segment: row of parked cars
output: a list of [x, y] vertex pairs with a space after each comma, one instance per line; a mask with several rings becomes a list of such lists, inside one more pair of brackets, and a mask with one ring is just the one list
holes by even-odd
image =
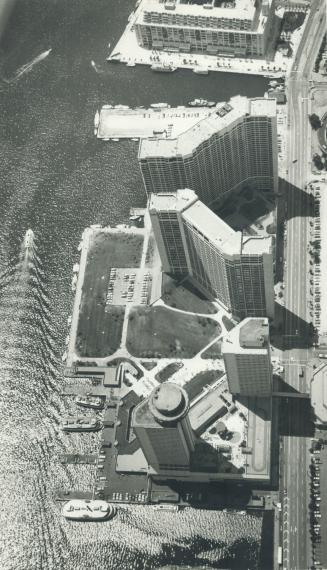
[[320, 440], [313, 439], [311, 450], [312, 455], [310, 467], [310, 481], [311, 491], [310, 514], [310, 528], [312, 544], [313, 564], [312, 568], [319, 569], [323, 568], [320, 561], [321, 557], [321, 519], [322, 517], [320, 507], [321, 509], [320, 478], [320, 467], [321, 463], [320, 452], [322, 445]]
[[318, 246], [314, 260], [310, 260], [311, 265], [315, 268], [310, 270], [310, 286], [311, 284], [310, 292], [313, 298], [310, 302], [310, 315], [313, 319], [316, 329], [319, 330], [321, 323], [320, 317], [321, 313], [321, 301], [320, 280], [321, 276], [320, 263], [320, 256], [319, 254], [321, 238], [320, 205], [320, 186], [315, 186], [314, 189], [312, 184], [308, 184], [313, 193], [314, 199], [314, 221], [310, 221], [311, 231], [311, 238]]

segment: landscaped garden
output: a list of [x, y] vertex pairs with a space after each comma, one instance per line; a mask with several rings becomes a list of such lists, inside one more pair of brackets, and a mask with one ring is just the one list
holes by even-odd
[[191, 314], [179, 313], [168, 308], [159, 306], [160, 307], [133, 307], [130, 312], [127, 336], [126, 346], [131, 355], [143, 358], [190, 358], [194, 356], [211, 341], [221, 333], [221, 326], [212, 319]]
[[191, 401], [201, 392], [206, 385], [212, 385], [220, 378], [224, 375], [224, 372], [217, 370], [211, 370], [209, 371], [204, 371], [197, 374], [188, 382], [184, 385], [184, 389], [185, 389]]
[[164, 273], [163, 275], [162, 290], [162, 298], [166, 305], [186, 311], [203, 314], [212, 314], [218, 312], [216, 306], [210, 301], [190, 283], [183, 279], [184, 278], [178, 279]]
[[166, 381], [178, 370], [183, 367], [183, 363], [179, 361], [177, 361], [169, 364], [161, 370], [155, 375], [155, 379], [159, 382], [162, 383]]

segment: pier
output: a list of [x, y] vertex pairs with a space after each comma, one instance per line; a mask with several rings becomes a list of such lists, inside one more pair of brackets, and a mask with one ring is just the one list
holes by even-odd
[[169, 107], [163, 108], [149, 108], [149, 109], [137, 108], [133, 109], [109, 108], [105, 106], [100, 110], [98, 127], [95, 130], [97, 138], [104, 140], [137, 139], [153, 137], [164, 138], [173, 138], [192, 127], [195, 124], [209, 115], [215, 112], [215, 108], [203, 107], [188, 107], [182, 106], [174, 108]]

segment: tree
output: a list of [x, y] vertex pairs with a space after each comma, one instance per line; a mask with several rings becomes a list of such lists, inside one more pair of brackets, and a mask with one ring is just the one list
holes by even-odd
[[315, 154], [313, 157], [313, 161], [315, 166], [320, 170], [323, 168], [323, 163], [320, 155], [319, 154]]
[[309, 115], [309, 120], [311, 125], [314, 130], [318, 130], [321, 126], [321, 122], [319, 117], [317, 114], [313, 113], [314, 114]]

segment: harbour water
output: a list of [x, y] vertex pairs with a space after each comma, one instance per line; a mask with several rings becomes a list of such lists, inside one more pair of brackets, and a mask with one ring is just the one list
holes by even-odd
[[[266, 87], [264, 79], [217, 74], [204, 77], [181, 71], [171, 74], [154, 74], [147, 68], [132, 68], [106, 63], [108, 41], [114, 46], [135, 3], [128, 0], [21, 0], [16, 3], [0, 47], [0, 97], [2, 110], [0, 141], [0, 367], [1, 371], [0, 412], [1, 447], [0, 462], [0, 489], [1, 493], [0, 528], [2, 539], [0, 566], [5, 570], [93, 570], [102, 569], [139, 570], [174, 566], [213, 568], [264, 568], [260, 562], [260, 540], [263, 524], [261, 516], [253, 515], [235, 517], [227, 513], [189, 510], [179, 513], [160, 513], [139, 507], [122, 510], [113, 520], [97, 526], [64, 521], [54, 498], [57, 488], [89, 489], [95, 467], [60, 465], [58, 454], [76, 451], [91, 453], [97, 448], [98, 434], [62, 434], [59, 428], [60, 419], [71, 409], [72, 402], [62, 397], [63, 373], [61, 358], [68, 330], [67, 319], [72, 307], [71, 281], [73, 264], [78, 260], [77, 248], [83, 228], [91, 223], [114, 224], [127, 220], [130, 205], [144, 206], [145, 197], [137, 164], [137, 142], [105, 143], [93, 136], [94, 111], [105, 103], [135, 106], [165, 101], [172, 105], [180, 105], [199, 97], [219, 101], [239, 93], [250, 96], [262, 95]], [[24, 251], [23, 238], [28, 227], [36, 233], [33, 247]]]

